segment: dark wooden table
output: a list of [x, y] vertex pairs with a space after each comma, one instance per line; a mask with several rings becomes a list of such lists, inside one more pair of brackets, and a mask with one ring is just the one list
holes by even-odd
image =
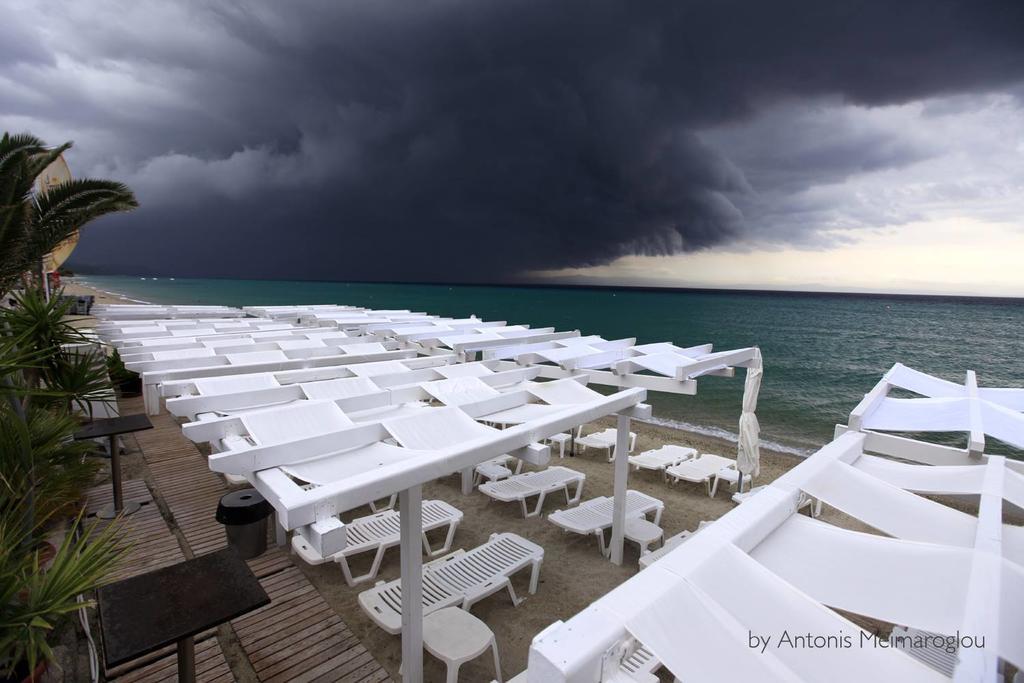
[[153, 425], [146, 414], [136, 414], [119, 417], [96, 419], [84, 426], [74, 434], [74, 440], [82, 440], [109, 437], [111, 460], [111, 472], [113, 491], [113, 504], [105, 506], [96, 515], [103, 519], [110, 519], [120, 514], [129, 515], [139, 509], [139, 504], [131, 502], [126, 507], [123, 503], [120, 455], [117, 445], [117, 435], [152, 429]]
[[106, 666], [109, 669], [173, 643], [177, 643], [178, 681], [195, 681], [194, 635], [269, 604], [270, 599], [246, 563], [230, 547], [194, 559], [104, 586], [98, 590], [98, 603]]

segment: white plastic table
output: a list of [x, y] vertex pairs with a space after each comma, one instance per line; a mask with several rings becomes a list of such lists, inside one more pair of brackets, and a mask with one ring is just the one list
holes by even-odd
[[557, 433], [549, 437], [548, 436], [548, 441], [559, 446], [559, 454], [560, 458], [564, 458], [566, 444], [570, 442], [572, 439], [571, 435], [567, 433]]
[[431, 613], [424, 618], [423, 641], [424, 648], [431, 654], [446, 663], [447, 669], [446, 683], [457, 683], [460, 665], [481, 655], [490, 647], [493, 653], [496, 678], [499, 683], [502, 681], [498, 651], [494, 634], [485, 623], [467, 611], [457, 607], [449, 607]]
[[659, 541], [663, 538], [663, 531], [661, 527], [649, 521], [642, 517], [626, 519], [624, 532], [625, 538], [638, 544], [641, 550], [641, 556], [646, 555], [650, 552], [649, 547], [651, 544]]
[[716, 495], [719, 481], [723, 480], [729, 483], [731, 486], [736, 487], [739, 479], [739, 472], [735, 468], [729, 467], [725, 467], [716, 473], [711, 490], [711, 496], [714, 497]]

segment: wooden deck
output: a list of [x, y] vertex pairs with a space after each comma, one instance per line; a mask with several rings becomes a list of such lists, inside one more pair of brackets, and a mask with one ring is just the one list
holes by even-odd
[[[123, 483], [124, 500], [141, 503], [141, 507], [137, 512], [115, 523], [120, 524], [119, 542], [129, 547], [127, 551], [115, 568], [110, 580], [119, 580], [174, 564], [186, 559], [176, 538], [149, 494], [144, 481], [140, 480], [131, 480]], [[88, 494], [87, 514], [92, 514], [111, 502], [112, 496], [110, 484], [104, 484], [90, 490]], [[92, 518], [91, 524], [97, 531], [108, 526], [111, 522]]]
[[[250, 679], [254, 670], [258, 681], [336, 681], [369, 683], [390, 680], [388, 675], [282, 548], [273, 548], [248, 563], [273, 600], [268, 606], [231, 622], [227, 632], [208, 631], [196, 637], [197, 680], [220, 683], [239, 679], [237, 674]], [[143, 454], [152, 491], [143, 480], [132, 480], [124, 484], [125, 499], [143, 503], [142, 509], [124, 521], [124, 539], [133, 545], [119, 567], [117, 578], [129, 577], [225, 547], [225, 533], [213, 516], [220, 497], [230, 489], [222, 478], [208, 469], [205, 456], [181, 434], [180, 426], [167, 414], [150, 417], [155, 428], [133, 435]], [[107, 672], [108, 679], [128, 683], [151, 683], [176, 680], [177, 668], [173, 647]], [[93, 513], [111, 500], [110, 485], [105, 483], [89, 491], [87, 512]], [[223, 637], [230, 637], [236, 652], [240, 649], [248, 663], [236, 664], [237, 672], [225, 656]], [[141, 398], [121, 402], [121, 414], [143, 411]], [[163, 518], [157, 500], [170, 511], [170, 519]], [[172, 526], [178, 529], [184, 541], [172, 531]]]
[[387, 674], [335, 613], [297, 567], [291, 567], [260, 580], [272, 601], [269, 605], [231, 623], [261, 681], [341, 681], [354, 683], [388, 680]]
[[[201, 640], [197, 639], [195, 644], [196, 680], [200, 683], [228, 683], [236, 680], [226, 659], [217, 638], [211, 633]], [[153, 683], [177, 680], [177, 655], [171, 648], [170, 653], [149, 664], [130, 671], [116, 678], [108, 679], [122, 683]]]

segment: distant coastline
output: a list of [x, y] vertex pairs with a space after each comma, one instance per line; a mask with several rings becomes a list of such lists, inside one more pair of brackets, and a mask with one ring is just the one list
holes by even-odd
[[834, 297], [839, 298], [862, 297], [899, 300], [931, 299], [970, 302], [976, 301], [997, 302], [1024, 306], [1024, 297], [970, 294], [920, 293], [798, 289], [780, 289], [745, 287], [700, 287], [645, 285], [517, 281], [495, 282], [370, 280], [346, 280], [253, 278], [239, 278], [208, 276], [198, 277], [187, 277], [127, 274], [104, 274], [81, 272], [73, 276], [80, 279], [112, 277], [132, 278], [149, 280], [188, 279], [272, 282], [294, 282], [339, 285], [351, 284], [373, 285], [521, 288], [528, 289], [558, 289], [663, 293], [692, 293], [718, 295], [740, 294], [754, 296], [769, 296], [790, 295], [798, 297]]

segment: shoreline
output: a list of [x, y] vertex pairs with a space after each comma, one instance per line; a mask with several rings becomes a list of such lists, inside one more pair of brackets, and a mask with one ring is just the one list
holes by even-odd
[[[671, 419], [654, 417], [652, 421], [633, 420], [633, 428], [637, 434], [659, 442], [677, 443], [695, 448], [702, 453], [713, 453], [734, 457], [737, 446], [736, 439], [670, 424]], [[96, 297], [95, 303], [111, 304], [126, 303], [162, 303], [160, 302], [145, 302], [122, 294], [99, 289], [91, 285], [85, 284], [75, 278], [65, 278], [63, 285], [67, 295], [92, 295]], [[784, 459], [794, 465], [804, 459], [811, 451], [798, 453], [796, 449], [774, 444], [761, 443], [762, 460], [765, 456]]]

